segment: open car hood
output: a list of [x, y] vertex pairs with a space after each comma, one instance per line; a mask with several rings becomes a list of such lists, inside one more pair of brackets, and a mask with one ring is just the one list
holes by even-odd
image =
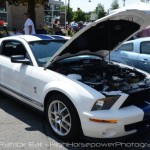
[[118, 12], [107, 16], [96, 21], [85, 27], [74, 35], [73, 37], [62, 46], [46, 64], [44, 67], [46, 68], [51, 64], [56, 61], [66, 58], [83, 54], [87, 54], [98, 55], [104, 57], [111, 51], [121, 44], [123, 42], [128, 39], [141, 30], [150, 25], [150, 15], [138, 10], [126, 10], [124, 11]]

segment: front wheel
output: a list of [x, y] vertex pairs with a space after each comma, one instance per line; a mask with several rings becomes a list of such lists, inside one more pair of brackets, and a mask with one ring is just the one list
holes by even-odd
[[80, 128], [80, 123], [78, 115], [76, 110], [74, 106], [69, 99], [65, 96], [61, 94], [56, 94], [58, 95], [52, 95], [54, 96], [50, 97], [46, 107], [46, 113], [47, 119], [51, 129], [55, 135], [61, 139], [66, 140], [71, 140], [79, 138]]

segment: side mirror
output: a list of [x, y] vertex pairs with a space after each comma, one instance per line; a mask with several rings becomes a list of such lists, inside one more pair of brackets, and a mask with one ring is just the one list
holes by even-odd
[[16, 63], [20, 63], [29, 65], [30, 64], [30, 60], [24, 57], [26, 56], [22, 55], [14, 55], [12, 56], [11, 57], [11, 62]]

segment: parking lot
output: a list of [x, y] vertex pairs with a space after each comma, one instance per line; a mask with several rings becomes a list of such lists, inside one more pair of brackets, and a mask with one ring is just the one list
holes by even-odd
[[89, 149], [90, 146], [93, 149], [110, 149], [108, 148], [115, 149], [121, 149], [119, 148], [126, 149], [128, 148], [133, 149], [149, 149], [150, 147], [150, 133], [149, 131], [134, 135], [130, 137], [116, 139], [114, 140], [99, 140], [99, 142], [91, 142], [81, 139], [80, 141], [76, 142], [69, 143], [67, 142], [63, 142], [56, 139], [49, 130], [49, 129], [43, 116], [37, 112], [15, 101], [11, 98], [1, 93], [0, 96], [0, 149], [3, 150], [9, 149], [13, 150], [24, 149], [30, 150], [31, 149], [41, 150], [46, 150], [50, 149], [57, 150], [74, 149], [78, 150], [83, 149]]

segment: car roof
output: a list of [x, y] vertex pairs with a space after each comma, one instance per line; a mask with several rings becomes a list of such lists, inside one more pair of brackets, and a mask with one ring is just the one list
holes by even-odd
[[141, 37], [143, 38], [139, 38], [132, 40], [127, 41], [122, 44], [123, 46], [125, 44], [137, 42], [150, 41], [150, 37]]
[[14, 39], [12, 40], [20, 38], [23, 39], [28, 42], [36, 41], [41, 40], [68, 40], [71, 38], [67, 36], [55, 35], [48, 35], [40, 34], [37, 34], [33, 35], [19, 35], [6, 37], [2, 38], [2, 39], [6, 38], [4, 39]]

